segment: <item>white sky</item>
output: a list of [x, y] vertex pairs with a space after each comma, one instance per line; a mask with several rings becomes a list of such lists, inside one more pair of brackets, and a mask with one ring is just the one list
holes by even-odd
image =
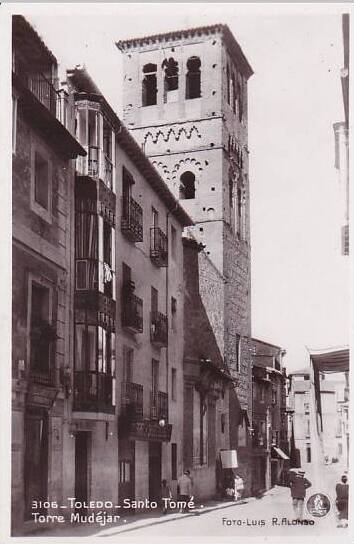
[[348, 5], [312, 4], [312, 14], [304, 14], [304, 6], [225, 4], [78, 4], [74, 5], [12, 4], [11, 9], [26, 16], [58, 59], [63, 70], [84, 63], [98, 86], [116, 111], [121, 114], [122, 58], [113, 43], [121, 39], [216, 23], [227, 23], [256, 72], [249, 82], [249, 126], [252, 250], [252, 335], [287, 349], [286, 364], [289, 370], [305, 366], [308, 362], [305, 346], [319, 348], [349, 343], [348, 336], [349, 291], [348, 282], [348, 260], [340, 254], [340, 213], [338, 207], [339, 187], [337, 173], [334, 168], [334, 150], [333, 123], [344, 120], [339, 71], [343, 63], [343, 56], [340, 12], [350, 10]]

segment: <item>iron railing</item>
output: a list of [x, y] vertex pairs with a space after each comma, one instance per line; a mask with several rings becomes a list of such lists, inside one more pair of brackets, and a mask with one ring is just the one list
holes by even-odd
[[140, 333], [143, 332], [143, 300], [138, 297], [132, 293], [123, 285], [122, 294], [122, 326], [134, 332]]
[[142, 420], [143, 416], [143, 386], [132, 382], [122, 382], [122, 408], [124, 415], [128, 416], [132, 421], [137, 421]]
[[74, 410], [85, 411], [99, 411], [111, 413], [114, 412], [113, 399], [113, 390], [114, 380], [112, 375], [95, 371], [74, 371]]
[[162, 346], [166, 346], [168, 343], [168, 320], [167, 316], [159, 312], [151, 312], [151, 325], [150, 332], [151, 342], [158, 345]]
[[132, 241], [137, 242], [143, 241], [143, 212], [142, 208], [132, 197], [128, 198], [123, 197], [122, 202], [122, 210], [121, 229], [124, 235]]
[[155, 420], [164, 419], [167, 424], [168, 421], [168, 394], [164, 392], [156, 391], [152, 390], [150, 397], [150, 419]]
[[168, 240], [166, 234], [158, 227], [152, 227], [150, 230], [150, 255], [151, 259], [157, 266], [164, 267], [168, 266]]

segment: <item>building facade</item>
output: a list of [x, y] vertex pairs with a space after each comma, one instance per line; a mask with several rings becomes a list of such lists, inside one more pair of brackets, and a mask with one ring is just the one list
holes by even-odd
[[[205, 253], [223, 278], [220, 296], [223, 306], [221, 313], [221, 324], [210, 320], [224, 362], [237, 382], [229, 397], [229, 448], [238, 449], [239, 471], [246, 481], [247, 494], [251, 477], [249, 460], [250, 436], [243, 429], [239, 444], [238, 435], [239, 427], [251, 418], [251, 360], [249, 342], [251, 334], [249, 194], [247, 132], [247, 82], [253, 71], [238, 44], [225, 24], [124, 41], [116, 43], [124, 58], [124, 82], [123, 95], [124, 119], [128, 128], [181, 204], [194, 220], [195, 225], [191, 230], [195, 238], [205, 246]], [[203, 285], [204, 277], [200, 274], [200, 291], [207, 294], [208, 287]]]
[[[289, 374], [290, 384], [289, 396], [290, 400], [290, 406], [293, 411], [293, 427], [295, 452], [293, 456], [297, 466], [305, 467], [311, 467], [311, 463], [316, 462], [318, 456], [319, 462], [332, 463], [332, 462], [347, 466], [349, 446], [348, 433], [348, 379], [346, 374], [338, 374], [331, 376], [323, 372], [319, 374], [318, 392], [320, 408], [320, 428], [317, 427], [317, 402], [314, 403], [311, 394], [311, 373], [310, 368], [305, 368]], [[320, 446], [321, 452], [316, 451]]]
[[286, 371], [283, 363], [284, 349], [260, 340], [252, 339], [253, 371], [253, 405], [252, 422], [253, 450], [252, 454], [253, 460], [252, 494], [257, 495], [277, 484], [284, 484], [289, 466], [288, 424], [286, 400], [287, 395], [286, 386]]
[[51, 499], [60, 500], [62, 496], [64, 463], [63, 458], [64, 426], [67, 415], [66, 367], [70, 362], [71, 343], [69, 326], [73, 296], [70, 279], [72, 273], [71, 252], [73, 242], [71, 228], [75, 173], [72, 159], [86, 154], [74, 137], [74, 109], [72, 99], [58, 85], [56, 59], [33, 29], [22, 16], [13, 16], [13, 64], [12, 69], [13, 115], [12, 161], [13, 169], [13, 251], [12, 378], [12, 518], [13, 532], [33, 524], [32, 511], [43, 512], [47, 509], [43, 502], [34, 507], [33, 501]]
[[[183, 313], [183, 264], [182, 231], [191, 221], [110, 107], [84, 69], [78, 68], [67, 73], [69, 86], [75, 98], [78, 139], [87, 151], [87, 157], [77, 162], [75, 201], [75, 331], [74, 392], [72, 422], [75, 428], [75, 441], [84, 440], [83, 458], [88, 460], [83, 489], [87, 499], [112, 496], [112, 500], [159, 498], [161, 479], [167, 478], [175, 489], [177, 476], [182, 466], [182, 453]], [[80, 473], [74, 477], [80, 485]]]

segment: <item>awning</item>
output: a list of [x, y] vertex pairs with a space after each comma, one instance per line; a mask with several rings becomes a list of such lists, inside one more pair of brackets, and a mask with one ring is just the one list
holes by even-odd
[[273, 451], [274, 449], [278, 456], [285, 460], [289, 460], [290, 459], [287, 454], [284, 453], [280, 448], [273, 446]]

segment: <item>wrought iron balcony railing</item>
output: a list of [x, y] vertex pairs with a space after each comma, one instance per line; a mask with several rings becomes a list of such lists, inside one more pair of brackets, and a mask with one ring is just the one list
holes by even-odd
[[152, 227], [150, 230], [150, 255], [151, 259], [156, 265], [160, 267], [164, 267], [168, 266], [168, 240], [166, 234], [158, 227]]
[[122, 326], [128, 330], [135, 333], [139, 333], [143, 332], [143, 300], [138, 297], [131, 292], [127, 287], [128, 286], [123, 286], [122, 293]]
[[132, 421], [138, 421], [142, 420], [143, 416], [143, 386], [132, 382], [122, 382], [122, 394], [121, 398], [122, 402], [122, 413]]
[[143, 241], [143, 211], [141, 207], [132, 197], [128, 198], [123, 197], [122, 202], [122, 210], [121, 229], [124, 235], [130, 240], [134, 242], [139, 242]]
[[74, 410], [79, 411], [99, 412], [114, 413], [113, 398], [114, 379], [112, 375], [95, 371], [74, 371]]
[[24, 86], [28, 88], [37, 99], [40, 102], [68, 129], [69, 113], [69, 104], [68, 95], [63, 89], [57, 90], [53, 81], [49, 80], [42, 72], [30, 73], [27, 66], [18, 59], [15, 59], [13, 67], [13, 72], [19, 79]]
[[168, 320], [167, 316], [159, 312], [151, 312], [151, 321], [150, 332], [151, 342], [161, 347], [163, 346], [167, 346], [168, 342]]
[[150, 404], [150, 419], [155, 420], [164, 419], [166, 424], [168, 421], [168, 394], [164, 392], [156, 391], [151, 391]]

